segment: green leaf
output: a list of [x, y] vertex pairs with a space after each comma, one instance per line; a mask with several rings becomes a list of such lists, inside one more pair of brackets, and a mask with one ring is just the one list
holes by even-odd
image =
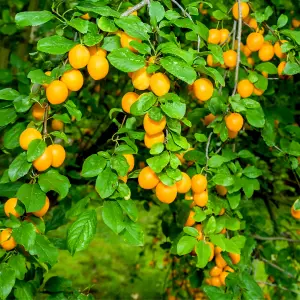
[[246, 299], [263, 299], [264, 297], [262, 289], [261, 289], [252, 276], [247, 273], [247, 271], [243, 271], [245, 272], [239, 273], [239, 277], [241, 285], [243, 288], [243, 297]]
[[66, 292], [70, 292], [72, 289], [72, 281], [63, 277], [58, 276], [54, 276], [50, 278], [49, 278], [45, 284], [44, 288], [45, 290], [46, 291], [51, 293]]
[[24, 246], [25, 249], [28, 250], [35, 244], [36, 238], [36, 233], [35, 228], [33, 224], [28, 222], [22, 222], [20, 227], [14, 229], [12, 233], [13, 236], [17, 244]]
[[85, 159], [85, 160], [82, 167], [81, 176], [85, 177], [86, 178], [97, 176], [103, 171], [106, 165], [106, 159], [102, 157], [97, 155], [98, 154], [94, 154]]
[[288, 75], [294, 75], [300, 73], [300, 65], [298, 63], [294, 62], [287, 62], [286, 66], [284, 68], [283, 74]]
[[123, 155], [116, 155], [111, 158], [111, 168], [117, 171], [118, 175], [120, 176], [124, 176], [128, 173], [129, 167], [129, 165], [126, 159]]
[[45, 72], [40, 69], [35, 69], [37, 70], [33, 70], [28, 73], [27, 78], [31, 79], [31, 82], [34, 83], [43, 84], [47, 83], [48, 84], [52, 82], [53, 81], [53, 77], [46, 75]]
[[264, 114], [264, 113], [261, 107], [254, 109], [247, 109], [246, 114], [247, 122], [248, 120], [249, 124], [255, 127], [259, 128], [263, 128], [265, 123]]
[[150, 150], [150, 154], [152, 155], [156, 155], [161, 153], [162, 151], [163, 153], [164, 148], [164, 144], [162, 143], [157, 143], [155, 144], [154, 144], [152, 148]]
[[211, 216], [208, 220], [206, 224], [205, 222], [204, 228], [204, 232], [207, 236], [208, 235], [212, 233], [216, 230], [216, 220], [214, 216]]
[[287, 24], [288, 20], [288, 17], [286, 15], [282, 14], [281, 14], [277, 21], [277, 24], [278, 28], [282, 28], [283, 27]]
[[79, 110], [77, 108], [73, 101], [69, 100], [63, 105], [65, 107], [70, 115], [75, 117], [77, 121], [80, 121], [82, 116], [82, 112]]
[[103, 172], [98, 175], [96, 182], [96, 187], [95, 185], [96, 190], [100, 196], [100, 197], [104, 199], [110, 197], [118, 187], [118, 175], [111, 171], [110, 167], [106, 167], [106, 168]]
[[235, 231], [240, 229], [240, 223], [239, 219], [230, 217], [226, 217], [225, 222], [225, 227], [230, 230]]
[[207, 26], [202, 23], [198, 21], [196, 21], [196, 25], [194, 25], [193, 29], [195, 33], [197, 33], [203, 40], [207, 41], [209, 34], [209, 30]]
[[0, 298], [5, 300], [10, 293], [15, 284], [15, 272], [8, 264], [2, 263], [0, 265], [0, 287], [1, 285], [0, 294]]
[[256, 178], [262, 175], [262, 171], [253, 166], [248, 166], [243, 170], [243, 174], [249, 178]]
[[[118, 203], [119, 202], [112, 200], [114, 201], [105, 201], [102, 210], [102, 218], [104, 222], [114, 233], [118, 234], [125, 228], [124, 219], [124, 215], [122, 209]], [[125, 201], [127, 200], [122, 200]]]
[[69, 115], [65, 113], [63, 114], [55, 114], [51, 117], [53, 117], [53, 119], [62, 121], [64, 123], [71, 123], [71, 120], [69, 116], [67, 116]]
[[135, 222], [137, 222], [138, 218], [138, 210], [136, 205], [134, 201], [130, 199], [131, 200], [117, 200], [117, 201], [123, 210], [123, 212], [127, 214], [130, 219]]
[[140, 96], [136, 102], [134, 102], [130, 108], [131, 115], [132, 114], [136, 116], [140, 116], [143, 115], [156, 103], [157, 99], [155, 95], [151, 92], [147, 93], [145, 93]]
[[268, 79], [263, 76], [259, 74], [255, 75], [259, 78], [258, 79], [256, 83], [254, 84], [256, 88], [260, 89], [264, 91], [267, 90], [268, 86]]
[[217, 168], [221, 166], [223, 163], [228, 162], [228, 159], [222, 156], [218, 155], [215, 155], [211, 157], [208, 162], [208, 166], [213, 168]]
[[298, 31], [293, 30], [289, 30], [285, 29], [287, 30], [283, 30], [282, 29], [281, 34], [285, 35], [289, 37], [293, 40], [299, 45], [300, 45], [300, 32]]
[[145, 61], [143, 57], [135, 54], [127, 48], [123, 48], [121, 49], [117, 49], [112, 51], [107, 57], [110, 63], [116, 68], [124, 72], [133, 72], [138, 70], [145, 66]]
[[239, 205], [241, 198], [241, 193], [239, 192], [234, 192], [236, 193], [228, 194], [227, 193], [227, 198], [229, 202], [231, 209], [236, 209]]
[[43, 192], [38, 184], [23, 184], [18, 191], [16, 197], [25, 205], [26, 211], [27, 213], [39, 211], [45, 204], [46, 198], [46, 194]]
[[15, 284], [14, 289], [14, 295], [16, 299], [23, 300], [32, 300], [34, 297], [34, 293], [35, 289], [32, 283], [31, 282], [19, 281]]
[[65, 54], [66, 53], [73, 48], [76, 44], [75, 42], [65, 38], [65, 37], [54, 35], [55, 36], [51, 36], [40, 39], [37, 44], [37, 50], [43, 52], [55, 55]]
[[245, 194], [248, 198], [251, 198], [254, 192], [254, 190], [258, 190], [260, 189], [260, 185], [258, 180], [256, 179], [252, 179], [244, 177], [242, 178], [243, 182], [243, 190]]
[[146, 160], [147, 163], [150, 168], [156, 173], [160, 173], [168, 164], [170, 160], [170, 157], [168, 152], [166, 151], [165, 150], [162, 154], [152, 157]]
[[13, 100], [20, 95], [19, 92], [11, 88], [4, 88], [6, 89], [1, 89], [0, 92], [0, 100]]
[[15, 271], [15, 275], [17, 279], [22, 280], [24, 280], [25, 275], [27, 271], [26, 264], [26, 260], [24, 256], [20, 254], [18, 254], [14, 256], [11, 256], [8, 262], [8, 265]]
[[255, 69], [258, 71], [263, 72], [263, 71], [268, 73], [269, 74], [277, 74], [278, 70], [277, 72], [277, 67], [273, 64], [269, 62], [263, 62], [265, 63], [261, 63], [255, 66]]
[[103, 38], [103, 34], [95, 33], [88, 33], [84, 35], [83, 39], [83, 43], [88, 46], [93, 46], [100, 43], [101, 42]]
[[196, 214], [193, 216], [195, 217], [193, 217], [196, 222], [201, 222], [205, 220], [206, 219], [206, 215], [204, 211], [198, 207], [195, 207], [194, 209]]
[[81, 33], [84, 34], [88, 32], [89, 23], [90, 22], [81, 18], [72, 18], [68, 23], [68, 25], [74, 28]]
[[120, 37], [116, 35], [114, 36], [109, 36], [104, 38], [103, 41], [102, 48], [108, 51], [112, 51], [121, 48], [120, 39]]
[[21, 123], [17, 122], [19, 123], [14, 124], [11, 128], [5, 131], [3, 139], [4, 145], [5, 148], [9, 149], [13, 149], [17, 147], [19, 147], [19, 137], [22, 132], [26, 129], [26, 127], [25, 123]]
[[159, 45], [158, 50], [160, 50], [160, 52], [164, 54], [168, 54], [176, 56], [184, 60], [188, 65], [192, 65], [193, 61], [193, 54], [187, 51], [180, 49], [176, 44], [171, 42], [166, 42], [168, 43], [163, 43]]
[[15, 109], [18, 112], [25, 112], [29, 110], [31, 108], [32, 104], [32, 103], [29, 96], [28, 96], [21, 95], [17, 97], [13, 102]]
[[150, 2], [149, 13], [150, 17], [156, 21], [157, 23], [161, 21], [164, 17], [165, 13], [164, 7], [157, 1], [152, 1]]
[[228, 19], [228, 15], [220, 10], [214, 10], [212, 14], [214, 18], [220, 21], [221, 20]]
[[16, 14], [15, 19], [16, 24], [20, 27], [31, 26], [36, 26], [41, 25], [49, 21], [55, 17], [51, 12], [47, 11], [43, 10], [45, 11], [34, 11], [20, 12]]
[[215, 246], [219, 246], [221, 249], [225, 250], [225, 244], [226, 236], [225, 238], [224, 234], [216, 234], [214, 235], [210, 235], [210, 240]]
[[28, 162], [26, 152], [23, 152], [19, 154], [10, 165], [9, 168], [8, 173], [10, 180], [14, 182], [15, 181], [24, 176], [27, 174], [31, 167], [31, 163]]
[[90, 198], [88, 197], [84, 197], [84, 198], [75, 203], [67, 212], [66, 215], [67, 218], [70, 218], [78, 216], [81, 212], [85, 210], [86, 207], [90, 201]]
[[218, 173], [220, 174], [216, 174], [212, 179], [215, 183], [215, 184], [224, 186], [226, 186], [224, 187], [229, 186], [234, 184], [234, 180], [233, 176], [226, 174]]
[[[139, 53], [144, 54], [151, 54], [151, 50], [150, 46], [146, 45], [148, 44], [141, 43], [137, 41], [136, 42], [135, 40], [130, 42], [130, 46], [131, 46], [139, 52]], [[147, 70], [148, 74], [149, 73], [148, 71], [148, 67]]]
[[184, 233], [188, 234], [190, 236], [194, 237], [198, 237], [199, 235], [199, 233], [197, 229], [193, 227], [189, 227], [185, 226], [183, 229]]
[[118, 18], [120, 17], [120, 13], [114, 10], [107, 6], [99, 5], [100, 6], [91, 4], [93, 3], [89, 3], [85, 4], [83, 1], [82, 5], [76, 6], [77, 8], [85, 13], [88, 12], [93, 12], [100, 15], [104, 16], [109, 17], [109, 16]]
[[199, 268], [204, 268], [207, 264], [211, 254], [211, 250], [209, 245], [207, 244], [202, 240], [201, 240], [197, 243], [196, 248], [196, 253], [198, 258], [196, 267], [197, 266]]
[[231, 300], [233, 299], [232, 294], [231, 292], [226, 291], [226, 293], [221, 289], [217, 287], [211, 286], [204, 286], [203, 291], [204, 289], [205, 294], [209, 297], [210, 300]]
[[213, 44], [208, 44], [208, 48], [212, 53], [214, 60], [214, 61], [219, 62], [222, 64], [224, 63], [223, 54], [223, 52], [221, 46]]
[[118, 29], [115, 24], [113, 20], [104, 16], [97, 20], [97, 24], [99, 28], [103, 31], [108, 32], [116, 32]]
[[67, 246], [69, 251], [73, 256], [77, 252], [86, 249], [93, 238], [96, 232], [97, 222], [97, 215], [95, 210], [89, 210], [81, 213], [78, 218], [71, 226], [68, 230], [67, 235]]
[[6, 197], [10, 198], [15, 196], [17, 191], [20, 187], [23, 184], [20, 182], [16, 182], [14, 183], [8, 182], [6, 183], [0, 184], [0, 196], [2, 197]]
[[144, 244], [144, 233], [140, 224], [136, 223], [135, 223], [129, 219], [125, 220], [125, 228], [120, 234], [124, 241], [130, 245], [135, 246], [143, 246]]
[[39, 262], [51, 264], [49, 265], [53, 266], [58, 260], [58, 251], [56, 247], [48, 240], [46, 236], [37, 234], [36, 237], [35, 243], [33, 244], [29, 250], [30, 255], [37, 255], [38, 257]]
[[275, 145], [275, 141], [276, 135], [275, 127], [273, 119], [266, 119], [266, 121], [264, 127], [262, 131], [262, 136], [266, 144], [270, 147], [274, 146]]
[[186, 104], [178, 101], [167, 101], [163, 103], [161, 103], [161, 108], [165, 114], [171, 118], [179, 119], [179, 120], [183, 118], [185, 114], [186, 110]]
[[42, 139], [36, 139], [32, 141], [31, 141], [28, 148], [27, 153], [27, 160], [30, 162], [32, 162], [39, 157], [45, 152], [47, 146], [44, 140]]
[[165, 70], [176, 77], [189, 84], [192, 84], [196, 79], [197, 75], [194, 69], [186, 63], [186, 62], [179, 58], [168, 56], [166, 56], [160, 60], [160, 63]]
[[185, 236], [181, 237], [177, 244], [177, 254], [180, 255], [184, 255], [189, 253], [194, 249], [197, 242], [197, 240], [195, 237], [189, 236]]
[[0, 109], [0, 127], [3, 126], [5, 126], [13, 122], [14, 122], [17, 117], [16, 113], [14, 108], [7, 108], [3, 109]]
[[60, 198], [61, 199], [65, 198], [67, 195], [71, 186], [69, 179], [65, 176], [60, 174], [57, 170], [51, 169], [46, 172], [40, 175], [39, 178], [38, 182], [42, 190], [46, 193], [51, 190], [56, 192], [59, 194]]
[[129, 36], [140, 39], [141, 40], [148, 40], [149, 38], [148, 32], [151, 32], [150, 26], [144, 23], [136, 16], [127, 16], [121, 18], [117, 20], [115, 20], [116, 25], [124, 30]]
[[62, 131], [53, 131], [50, 133], [53, 137], [54, 136], [60, 139], [65, 141], [66, 143], [70, 142], [68, 140], [68, 138], [64, 132]]

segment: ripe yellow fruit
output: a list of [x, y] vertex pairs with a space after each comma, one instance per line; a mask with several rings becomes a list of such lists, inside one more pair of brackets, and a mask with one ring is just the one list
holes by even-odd
[[239, 81], [237, 87], [237, 91], [240, 95], [243, 98], [247, 98], [251, 96], [254, 90], [254, 86], [248, 79], [244, 79], [244, 80]]
[[220, 34], [220, 44], [222, 44], [226, 42], [229, 42], [230, 40], [229, 35], [230, 33], [228, 29], [221, 29], [219, 30]]
[[72, 70], [67, 71], [62, 75], [61, 80], [61, 81], [65, 83], [67, 87], [70, 91], [77, 91], [81, 89], [83, 85], [84, 81], [84, 79], [82, 73], [78, 70], [74, 69]]
[[221, 185], [216, 185], [216, 189], [217, 193], [221, 196], [225, 196], [227, 193], [227, 188]]
[[39, 103], [35, 103], [32, 108], [32, 115], [35, 119], [39, 121], [43, 120], [44, 115], [45, 111], [45, 105], [47, 104], [40, 105]]
[[107, 51], [106, 50], [99, 47], [95, 45], [95, 46], [88, 47], [88, 49], [91, 57], [92, 56], [94, 55], [106, 57], [107, 53]]
[[79, 44], [75, 46], [69, 51], [68, 56], [70, 65], [75, 69], [79, 69], [84, 67], [88, 64], [90, 57], [90, 53], [87, 47], [84, 46], [80, 44]]
[[221, 39], [221, 35], [219, 30], [217, 29], [211, 29], [209, 30], [209, 34], [208, 41], [206, 42], [213, 44], [219, 44]]
[[19, 140], [20, 145], [23, 150], [28, 150], [28, 145], [29, 147], [30, 142], [36, 139], [42, 139], [42, 136], [40, 132], [34, 128], [26, 128], [21, 134]]
[[201, 207], [205, 207], [208, 201], [208, 193], [206, 189], [205, 191], [204, 191], [200, 193], [194, 193], [193, 198], [194, 201], [196, 205]]
[[216, 116], [211, 113], [210, 114], [204, 117], [203, 122], [204, 125], [207, 126], [215, 120]]
[[91, 18], [89, 14], [90, 13], [86, 13], [82, 15], [79, 17], [85, 20], [90, 20]]
[[222, 269], [227, 266], [227, 263], [226, 262], [220, 253], [216, 255], [215, 261], [217, 266]]
[[169, 186], [165, 185], [161, 182], [159, 182], [156, 187], [155, 190], [156, 196], [161, 202], [169, 204], [173, 202], [176, 198], [177, 194], [177, 189], [176, 185]]
[[159, 121], [155, 121], [150, 118], [148, 113], [144, 115], [143, 125], [145, 130], [148, 135], [152, 135], [157, 134], [163, 131], [166, 125], [166, 118], [164, 115], [163, 118]]
[[146, 133], [144, 139], [145, 146], [150, 149], [154, 144], [159, 143], [163, 143], [165, 139], [164, 133], [163, 132], [159, 132], [159, 133], [152, 135], [150, 135]]
[[191, 180], [189, 176], [189, 175], [184, 172], [181, 172], [182, 176], [182, 179], [176, 183], [178, 193], [187, 193], [191, 188]]
[[287, 62], [283, 61], [278, 65], [277, 71], [278, 69], [278, 74], [281, 78], [285, 76], [282, 76], [283, 71], [286, 65], [286, 63]]
[[144, 168], [143, 168], [141, 172], [139, 173], [138, 180], [139, 186], [144, 189], [152, 189], [156, 187], [159, 182], [159, 179], [155, 172], [148, 166]]
[[210, 53], [207, 57], [207, 62], [208, 66], [213, 67], [219, 66], [221, 64], [214, 62], [213, 57]]
[[0, 244], [3, 249], [8, 251], [14, 249], [16, 246], [17, 245], [15, 240], [12, 236], [12, 230], [11, 228], [7, 228], [0, 232]]
[[161, 73], [156, 73], [152, 75], [150, 79], [150, 86], [151, 90], [155, 95], [159, 97], [164, 95], [168, 93], [170, 89], [170, 81], [168, 77], [165, 74]]
[[241, 130], [243, 126], [243, 117], [238, 113], [231, 113], [225, 117], [225, 120], [226, 126], [230, 131], [237, 132]]
[[51, 123], [51, 128], [54, 130], [59, 131], [63, 129], [64, 125], [64, 123], [63, 122], [59, 120], [53, 119]]
[[47, 147], [44, 152], [40, 157], [33, 161], [33, 165], [37, 170], [41, 172], [46, 170], [51, 166], [52, 162], [52, 153], [51, 148]]
[[231, 139], [233, 139], [237, 137], [238, 133], [239, 132], [228, 130], [228, 137]]
[[246, 57], [250, 57], [250, 56], [252, 53], [250, 49], [249, 49], [247, 45], [246, 44], [243, 48], [242, 52], [244, 53]]
[[94, 80], [98, 80], [102, 79], [106, 77], [109, 71], [109, 65], [108, 60], [104, 57], [95, 55], [91, 57], [88, 63], [87, 68], [89, 74]]
[[[248, 17], [250, 9], [248, 4], [244, 2], [241, 2], [241, 11], [242, 19], [244, 19]], [[237, 1], [233, 6], [232, 11], [232, 13], [235, 19], [238, 20], [239, 18], [239, 6]]]
[[67, 86], [64, 82], [58, 80], [54, 80], [54, 81], [50, 83], [46, 90], [46, 96], [49, 102], [54, 105], [60, 104], [67, 100], [69, 93]]
[[43, 217], [47, 212], [49, 208], [50, 204], [49, 198], [46, 195], [45, 203], [43, 207], [38, 211], [32, 213], [37, 217]]
[[186, 221], [185, 226], [189, 226], [190, 227], [194, 225], [195, 223], [195, 221], [193, 217], [194, 217], [195, 213], [195, 212], [191, 210], [189, 214], [188, 219]]
[[132, 74], [132, 83], [135, 88], [139, 90], [145, 90], [149, 88], [150, 84], [151, 75], [146, 72], [146, 67], [144, 67], [140, 69]]
[[134, 156], [131, 154], [123, 154], [123, 155], [127, 161], [127, 162], [129, 166], [128, 172], [131, 172], [133, 170], [135, 162]]
[[65, 160], [66, 154], [64, 147], [58, 144], [54, 144], [49, 146], [48, 147], [52, 154], [52, 161], [51, 165], [56, 168], [61, 166]]
[[249, 27], [255, 29], [253, 30], [257, 30], [258, 26], [257, 22], [255, 18], [250, 18], [250, 20], [248, 22]]
[[133, 52], [137, 52], [137, 50], [133, 48], [130, 44], [131, 41], [135, 41], [140, 42], [142, 41], [138, 39], [130, 36], [128, 35], [124, 32], [123, 33], [122, 31], [120, 40], [122, 48], [127, 48], [131, 51]]
[[274, 56], [274, 48], [272, 44], [268, 42], [264, 42], [263, 46], [259, 49], [258, 55], [260, 59], [260, 60], [265, 61], [270, 61]]
[[212, 275], [212, 277], [219, 276], [222, 272], [222, 268], [217, 267], [219, 266], [215, 266], [213, 267], [212, 267], [209, 273], [211, 277]]
[[209, 79], [205, 78], [201, 78], [196, 80], [193, 85], [193, 90], [195, 95], [198, 100], [202, 101], [206, 101], [210, 99], [212, 97], [214, 88], [212, 83]]
[[20, 216], [16, 210], [15, 209], [16, 205], [17, 206], [18, 199], [16, 198], [11, 198], [7, 200], [4, 205], [4, 211], [7, 217], [8, 216], [9, 218], [10, 214], [18, 218], [19, 216], [20, 218]]
[[280, 59], [282, 59], [286, 58], [286, 53], [283, 53], [281, 49], [281, 45], [288, 42], [287, 40], [279, 40], [281, 41], [277, 41], [274, 46], [274, 52], [276, 56]]
[[223, 53], [223, 55], [224, 63], [226, 67], [231, 68], [235, 67], [237, 63], [237, 55], [236, 51], [232, 50], [229, 50]]
[[249, 51], [255, 52], [260, 50], [264, 43], [264, 38], [262, 34], [260, 33], [254, 32], [249, 34], [246, 41], [247, 45], [247, 47], [251, 50]]
[[207, 187], [207, 180], [205, 176], [201, 174], [197, 174], [192, 177], [192, 189], [194, 193], [199, 194], [205, 191]]
[[224, 284], [225, 286], [225, 281], [227, 276], [228, 276], [229, 273], [227, 272], [222, 272], [220, 275], [220, 280], [223, 286]]
[[255, 87], [254, 88], [253, 94], [258, 95], [256, 96], [261, 96], [264, 92], [264, 91]]
[[228, 253], [229, 256], [233, 264], [238, 264], [240, 261], [240, 254], [230, 253]]
[[215, 248], [213, 243], [209, 242], [205, 243], [208, 244], [210, 248], [210, 254], [211, 252], [209, 260], [210, 261], [213, 259], [214, 255], [214, 248]]
[[121, 101], [122, 108], [126, 113], [130, 113], [130, 108], [134, 102], [135, 103], [138, 100], [139, 96], [137, 93], [131, 92], [127, 92], [122, 98], [122, 103]]

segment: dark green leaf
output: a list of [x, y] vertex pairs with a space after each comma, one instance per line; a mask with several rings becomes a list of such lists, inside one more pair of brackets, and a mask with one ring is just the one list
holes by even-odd
[[100, 197], [104, 199], [110, 197], [114, 192], [118, 186], [118, 175], [111, 171], [110, 167], [106, 167], [106, 168], [103, 172], [98, 175], [96, 182], [96, 187], [95, 185], [96, 190], [100, 196]]
[[39, 40], [37, 46], [37, 50], [43, 52], [55, 55], [64, 54], [66, 53], [73, 48], [76, 44], [75, 42], [65, 38], [65, 37], [54, 35], [55, 36], [46, 37]]

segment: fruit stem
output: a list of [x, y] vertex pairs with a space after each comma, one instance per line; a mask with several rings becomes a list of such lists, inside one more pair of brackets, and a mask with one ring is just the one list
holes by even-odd
[[46, 135], [48, 134], [47, 129], [48, 112], [48, 109], [49, 105], [47, 104], [46, 103], [45, 108], [43, 120], [43, 135], [47, 136]]

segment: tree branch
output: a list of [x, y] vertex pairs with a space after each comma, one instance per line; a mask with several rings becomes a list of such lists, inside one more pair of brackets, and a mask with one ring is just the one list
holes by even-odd
[[251, 236], [258, 240], [264, 240], [269, 241], [267, 240], [271, 241], [276, 240], [280, 240], [296, 243], [300, 243], [300, 240], [296, 240], [283, 237], [264, 237], [257, 235], [253, 235]]
[[233, 26], [233, 31], [232, 29], [233, 33], [232, 48], [233, 50], [234, 48], [234, 46], [236, 37], [236, 33], [237, 21], [234, 21]]
[[147, 5], [149, 0], [144, 0], [142, 1], [136, 5], [126, 11], [121, 14], [122, 17], [132, 15], [130, 14], [140, 9], [146, 5]]
[[[171, 2], [172, 2], [183, 12], [184, 16], [187, 16], [193, 23], [194, 24], [195, 24], [190, 14], [188, 14], [184, 8], [175, 0], [171, 0]], [[197, 51], [200, 52], [200, 47], [201, 39], [199, 35], [197, 35], [198, 39]]]
[[241, 45], [242, 24], [242, 15], [241, 4], [241, 0], [237, 0], [238, 2], [238, 8], [239, 12], [238, 25], [237, 42], [238, 42], [237, 49], [237, 60], [235, 72], [235, 82], [234, 89], [232, 95], [233, 96], [235, 95], [237, 88], [238, 81], [239, 75], [240, 57]]
[[47, 129], [48, 112], [48, 107], [49, 107], [48, 103], [47, 103], [44, 108], [45, 109], [44, 113], [43, 122], [43, 135], [47, 135], [48, 134]]
[[260, 259], [274, 268], [289, 276], [290, 277], [295, 278], [295, 276], [287, 271], [283, 269], [277, 265], [269, 261], [262, 257], [260, 257]]
[[291, 292], [299, 295], [300, 293], [296, 291], [294, 291], [284, 287], [282, 287], [278, 285], [267, 282], [259, 281], [255, 281], [259, 284], [263, 284], [271, 286], [276, 287], [283, 290], [289, 291]]

